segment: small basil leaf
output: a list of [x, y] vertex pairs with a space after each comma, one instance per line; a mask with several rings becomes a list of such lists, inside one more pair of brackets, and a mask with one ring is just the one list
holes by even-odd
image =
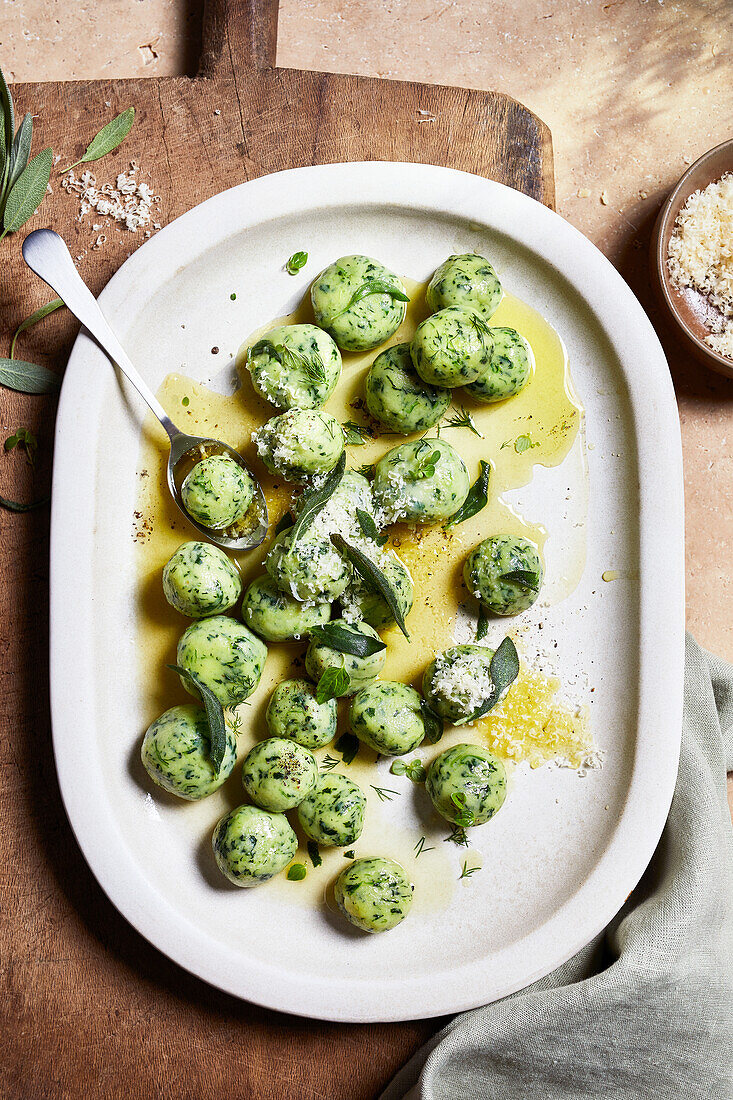
[[306, 264], [308, 260], [308, 253], [304, 251], [297, 251], [291, 255], [285, 265], [285, 269], [289, 275], [296, 275]]
[[536, 571], [520, 570], [514, 570], [501, 575], [501, 580], [508, 581], [535, 593], [539, 591], [539, 575]]
[[442, 525], [447, 529], [471, 518], [480, 512], [488, 504], [488, 487], [491, 469], [490, 464], [481, 459], [479, 476], [472, 486], [461, 508]]
[[219, 774], [225, 755], [227, 743], [226, 727], [222, 705], [212, 690], [193, 672], [176, 664], [168, 664], [167, 667], [185, 677], [192, 683], [199, 695], [204, 705], [209, 726], [210, 744], [210, 757], [215, 773]]
[[292, 529], [291, 540], [291, 547], [304, 536], [318, 513], [325, 505], [338, 487], [344, 475], [346, 458], [344, 451], [341, 456], [320, 487], [308, 490], [301, 496], [299, 515]]
[[333, 621], [325, 624], [312, 627], [309, 632], [316, 640], [339, 652], [362, 658], [375, 654], [386, 649], [386, 644], [379, 639], [363, 634], [355, 628], [349, 628]]
[[385, 600], [397, 624], [405, 637], [409, 642], [410, 638], [397, 597], [390, 583], [384, 574], [362, 551], [346, 542], [339, 534], [331, 534], [331, 541], [341, 553], [345, 555], [362, 579], [369, 590], [378, 594]]
[[326, 669], [320, 678], [316, 687], [316, 698], [318, 703], [322, 704], [332, 699], [341, 697], [349, 691], [351, 684], [348, 672], [343, 668], [331, 668]]
[[299, 881], [305, 879], [307, 874], [307, 869], [302, 863], [293, 863], [288, 869], [286, 876], [289, 881]]
[[462, 828], [472, 827], [475, 823], [475, 815], [466, 805], [466, 795], [462, 792], [455, 792], [451, 794], [451, 800], [459, 812], [455, 817], [455, 824]]

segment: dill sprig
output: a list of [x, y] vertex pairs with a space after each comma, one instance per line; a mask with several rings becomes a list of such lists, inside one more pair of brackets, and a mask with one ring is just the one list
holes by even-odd
[[458, 411], [441, 425], [441, 428], [465, 428], [471, 431], [478, 437], [484, 439], [483, 435], [479, 430], [472, 415], [464, 406], [460, 406], [460, 410]]
[[432, 846], [426, 846], [426, 840], [425, 836], [421, 836], [414, 848], [415, 856], [416, 860], [422, 853], [436, 849]]
[[468, 878], [481, 869], [480, 866], [468, 867], [467, 864], [467, 860], [464, 860], [461, 873], [459, 877], [459, 881], [465, 878]]
[[371, 784], [371, 788], [375, 791], [381, 801], [392, 801], [394, 797], [398, 797], [399, 792], [390, 789], [377, 787]]

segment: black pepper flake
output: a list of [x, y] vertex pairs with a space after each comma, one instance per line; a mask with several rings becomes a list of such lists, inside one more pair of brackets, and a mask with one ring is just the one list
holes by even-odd
[[211, 354], [215, 355], [219, 353], [219, 349], [220, 350], [218, 346], [215, 346], [211, 348]]

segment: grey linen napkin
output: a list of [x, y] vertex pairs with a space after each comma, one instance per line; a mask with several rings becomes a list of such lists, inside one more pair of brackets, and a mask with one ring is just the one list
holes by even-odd
[[382, 1100], [495, 1100], [606, 1100], [677, 1100], [733, 1100], [733, 832], [726, 800], [725, 773], [733, 768], [733, 667], [704, 651], [689, 635], [686, 646], [684, 717], [680, 763], [675, 794], [662, 838], [644, 877], [619, 914], [599, 938], [550, 975], [506, 999], [456, 1017], [404, 1067], [384, 1093]]

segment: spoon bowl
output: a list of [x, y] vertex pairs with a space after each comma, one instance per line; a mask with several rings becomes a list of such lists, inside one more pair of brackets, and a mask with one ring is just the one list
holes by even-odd
[[[268, 527], [268, 508], [260, 483], [238, 452], [222, 441], [186, 435], [176, 427], [130, 360], [100, 309], [99, 305], [77, 270], [65, 242], [55, 231], [47, 228], [34, 231], [25, 238], [22, 249], [24, 259], [28, 266], [53, 289], [111, 360], [126, 376], [146, 402], [167, 432], [170, 442], [167, 476], [170, 491], [179, 509], [191, 524], [210, 541], [226, 549], [243, 552], [257, 548], [264, 540]], [[254, 498], [245, 516], [235, 524], [223, 530], [209, 528], [196, 521], [187, 510], [181, 496], [180, 487], [187, 473], [198, 459], [213, 454], [224, 454], [236, 461], [250, 476], [255, 486]]]

